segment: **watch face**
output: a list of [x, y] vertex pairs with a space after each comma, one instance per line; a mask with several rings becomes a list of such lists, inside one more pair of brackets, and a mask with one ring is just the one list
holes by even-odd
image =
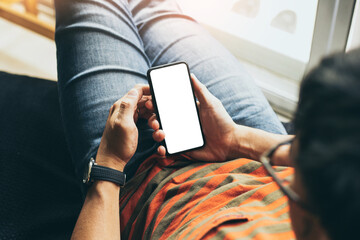
[[91, 158], [88, 165], [86, 167], [84, 173], [83, 179], [83, 183], [88, 183], [90, 179], [90, 175], [92, 167], [95, 161], [93, 158]]

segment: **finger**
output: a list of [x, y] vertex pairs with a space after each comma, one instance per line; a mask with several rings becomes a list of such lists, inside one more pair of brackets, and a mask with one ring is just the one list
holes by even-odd
[[117, 104], [113, 104], [109, 110], [109, 114], [108, 118], [112, 118], [110, 117], [112, 116], [114, 111], [116, 107], [114, 106]]
[[[138, 107], [140, 113], [140, 117], [147, 119], [149, 119], [155, 111], [152, 105], [151, 100], [152, 99], [148, 99], [145, 103], [140, 104], [141, 101], [139, 102]], [[150, 104], [147, 103], [150, 102]], [[148, 105], [150, 106], [145, 106]]]
[[155, 114], [154, 114], [149, 118], [148, 122], [148, 126], [152, 128], [152, 129], [156, 131], [157, 130], [159, 129], [160, 125], [157, 119]]
[[134, 114], [134, 122], [136, 123], [138, 121], [139, 117], [139, 112], [137, 109]]
[[151, 96], [150, 88], [149, 85], [143, 84], [136, 84], [134, 88], [138, 90], [140, 93], [141, 91], [141, 96]]
[[161, 156], [165, 156], [166, 154], [166, 150], [164, 146], [159, 146], [157, 150], [157, 153]]
[[132, 89], [124, 96], [124, 97], [119, 100], [119, 109], [117, 118], [125, 120], [125, 119], [128, 120], [133, 119], [138, 102], [139, 102], [143, 95], [142, 88], [136, 87]]
[[151, 117], [153, 116], [154, 112], [149, 110], [144, 107], [139, 109], [138, 107], [139, 111], [139, 117], [142, 118], [147, 119], [147, 120]]
[[208, 90], [205, 85], [202, 84], [192, 72], [191, 77], [193, 83], [194, 89], [194, 91], [196, 96], [200, 103], [206, 104], [210, 104], [211, 99], [214, 97]]
[[145, 104], [145, 107], [150, 110], [152, 111], [156, 110], [154, 109], [154, 105], [152, 99], [148, 100]]
[[165, 133], [161, 130], [160, 129], [153, 132], [153, 139], [157, 142], [162, 142], [165, 138]]
[[143, 96], [138, 103], [138, 108], [145, 107], [145, 105], [147, 101], [151, 101], [151, 96], [143, 95]]

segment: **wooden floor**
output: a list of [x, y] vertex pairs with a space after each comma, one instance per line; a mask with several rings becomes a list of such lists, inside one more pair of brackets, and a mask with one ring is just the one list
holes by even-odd
[[19, 74], [26, 75], [54, 80], [57, 81], [56, 58], [56, 49], [54, 41], [48, 39], [35, 33], [18, 26], [0, 18], [0, 71]]

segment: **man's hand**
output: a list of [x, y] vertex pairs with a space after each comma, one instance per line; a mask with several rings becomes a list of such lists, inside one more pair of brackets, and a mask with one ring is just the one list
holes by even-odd
[[185, 155], [193, 159], [205, 161], [224, 161], [231, 158], [233, 142], [235, 141], [235, 136], [234, 134], [236, 125], [231, 118], [223, 106], [220, 100], [213, 96], [203, 84], [192, 74], [191, 76], [195, 94], [198, 100], [199, 113], [206, 142], [204, 148], [186, 153]]
[[140, 115], [149, 115], [149, 112], [145, 108], [145, 104], [150, 98], [150, 91], [148, 85], [137, 85], [132, 89], [123, 97], [113, 104], [110, 110], [108, 118], [96, 158], [98, 164], [122, 171], [127, 163], [135, 153], [138, 142], [138, 130], [136, 126], [136, 122]]
[[[151, 116], [152, 112], [145, 107], [146, 103], [151, 99], [149, 85], [137, 85], [132, 89], [122, 98], [115, 103], [111, 107], [105, 128], [95, 161], [100, 165], [123, 171], [125, 165], [131, 158], [135, 152], [138, 142], [138, 130], [135, 124], [139, 117], [148, 118]], [[82, 209], [72, 235], [72, 239], [120, 239], [119, 197], [120, 187], [116, 184], [106, 181], [95, 181], [89, 189]]]
[[[204, 161], [224, 161], [233, 158], [233, 147], [236, 140], [235, 131], [237, 127], [219, 100], [209, 92], [205, 86], [192, 74], [192, 80], [196, 97], [199, 101], [198, 103], [200, 118], [206, 142], [204, 148], [186, 153], [185, 155], [193, 159]], [[165, 138], [165, 135], [163, 131], [159, 129], [159, 124], [154, 114], [149, 120], [149, 126], [155, 130], [154, 139], [159, 142]], [[161, 155], [165, 155], [165, 148], [161, 145], [157, 151]]]

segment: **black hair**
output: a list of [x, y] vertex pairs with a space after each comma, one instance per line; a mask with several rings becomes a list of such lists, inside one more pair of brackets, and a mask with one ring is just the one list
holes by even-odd
[[360, 50], [356, 50], [346, 54], [342, 53], [325, 58], [320, 65], [307, 75], [301, 84], [299, 102], [294, 121], [296, 134], [299, 142], [298, 155], [295, 160], [296, 171], [300, 174], [306, 194], [306, 201], [314, 207], [322, 225], [332, 240], [344, 239], [351, 239], [358, 234], [358, 229], [360, 214]]

